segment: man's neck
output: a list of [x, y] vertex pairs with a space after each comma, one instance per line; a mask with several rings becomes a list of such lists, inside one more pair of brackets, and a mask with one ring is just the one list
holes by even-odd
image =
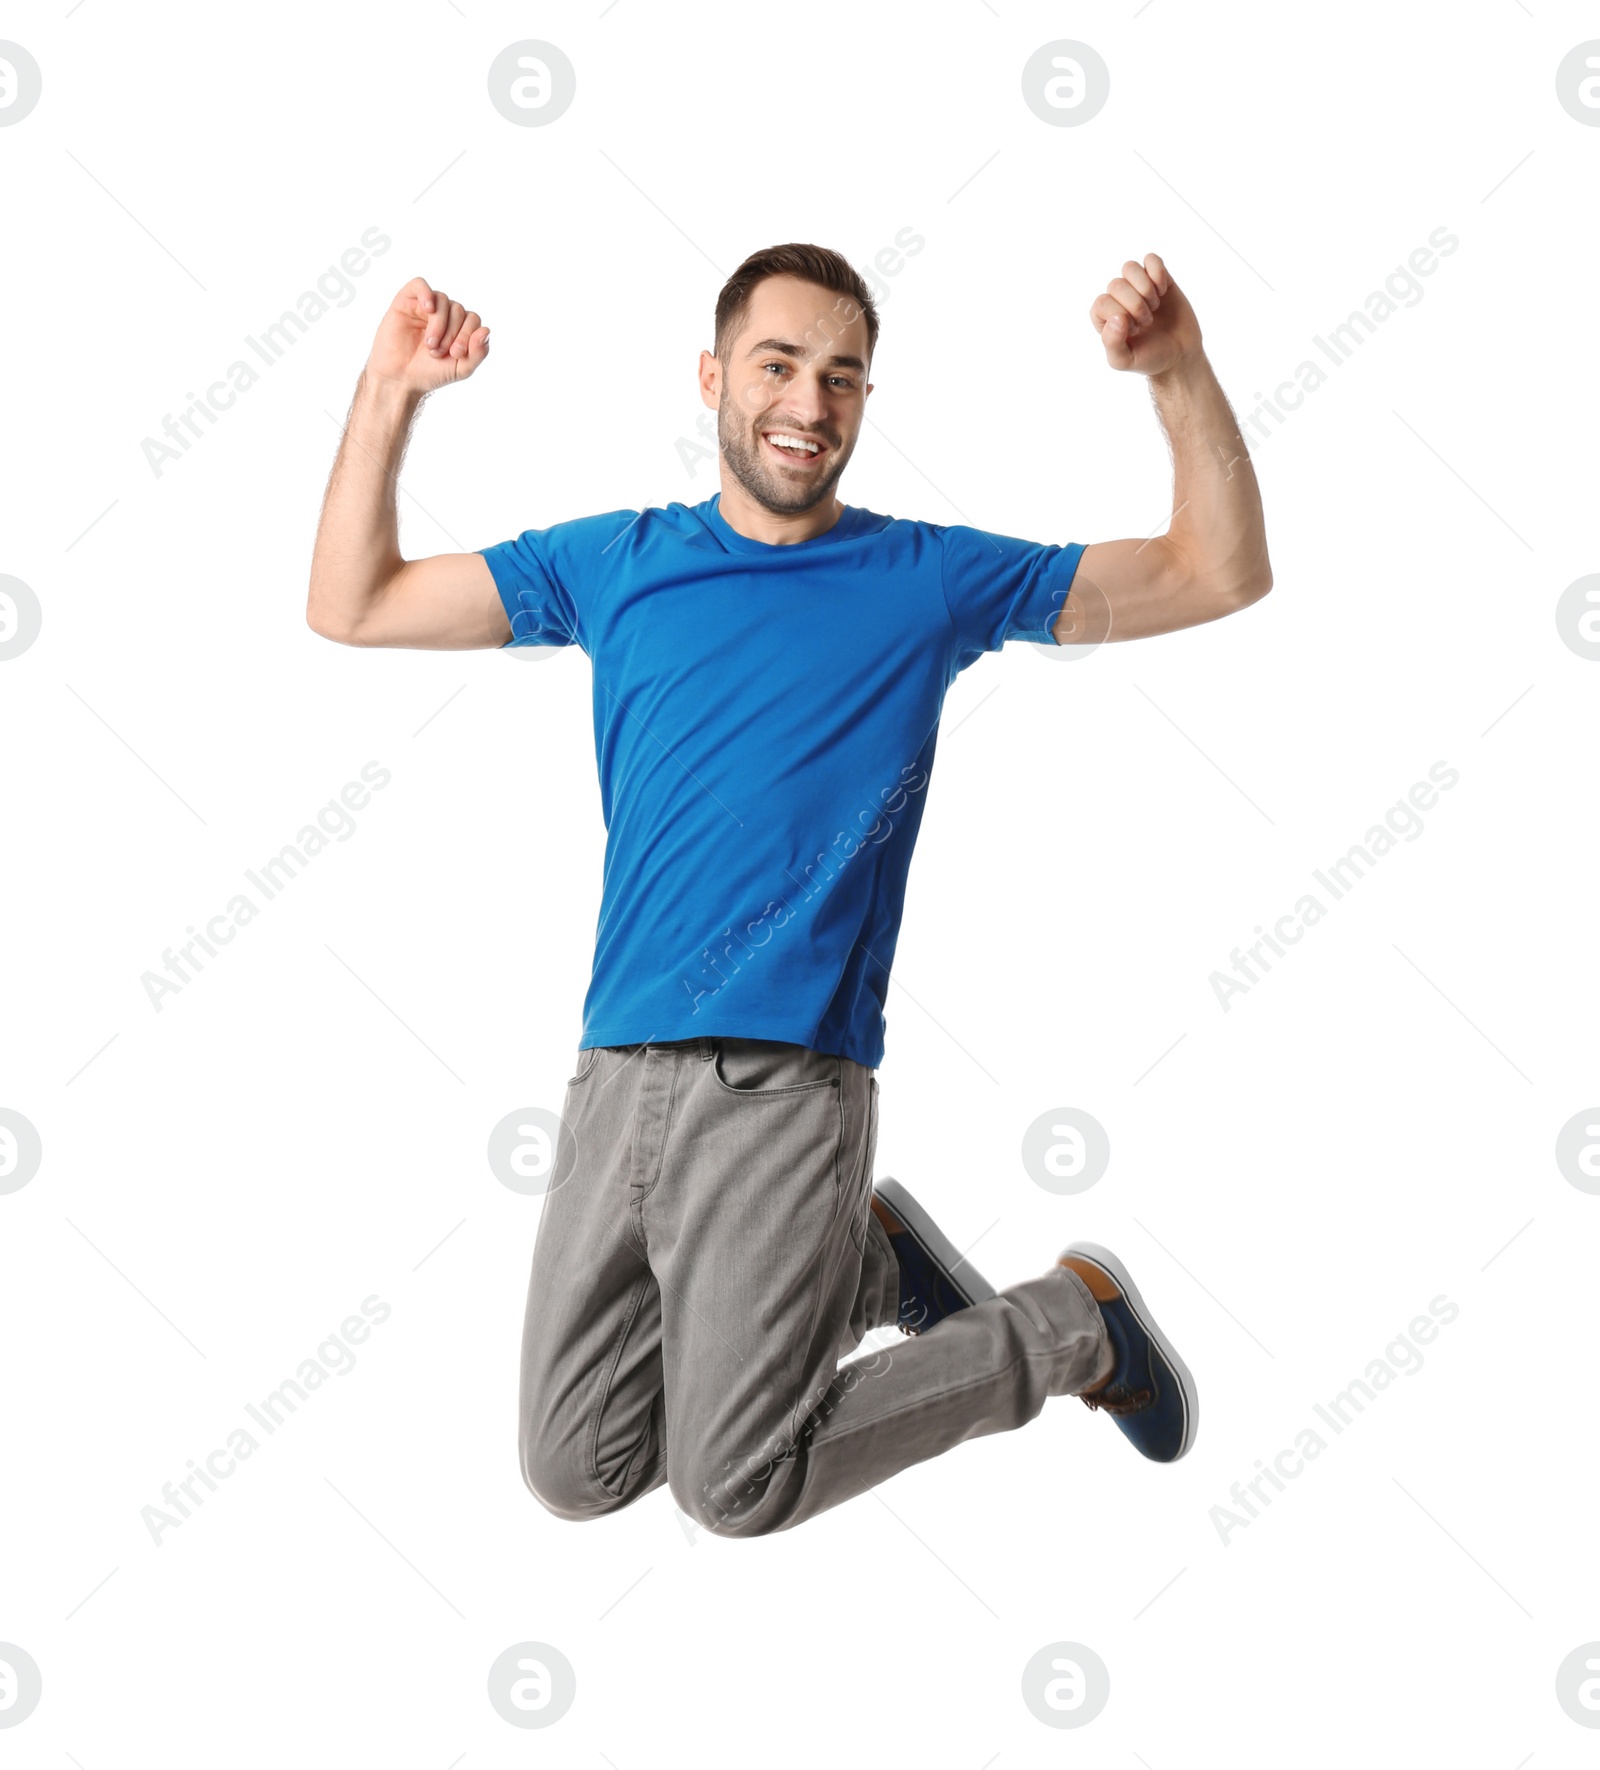
[[740, 484], [724, 471], [718, 503], [719, 512], [731, 529], [746, 538], [774, 545], [787, 545], [810, 540], [830, 530], [842, 516], [845, 505], [833, 494], [814, 507], [803, 511], [776, 513], [753, 500]]

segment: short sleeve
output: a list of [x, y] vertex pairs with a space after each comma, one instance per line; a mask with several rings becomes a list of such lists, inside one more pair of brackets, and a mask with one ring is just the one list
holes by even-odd
[[563, 646], [574, 643], [590, 655], [590, 617], [604, 572], [621, 559], [606, 554], [640, 513], [626, 510], [569, 520], [543, 529], [528, 529], [514, 539], [480, 550], [490, 570], [512, 629], [507, 647], [534, 645]]
[[998, 650], [1008, 639], [1054, 643], [1052, 628], [1069, 592], [1085, 544], [1040, 543], [955, 525], [941, 529], [943, 594], [957, 643], [957, 670], [964, 668], [984, 652]]

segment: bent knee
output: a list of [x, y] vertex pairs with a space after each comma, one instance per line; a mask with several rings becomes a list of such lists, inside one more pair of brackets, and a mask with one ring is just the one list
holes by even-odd
[[625, 1497], [611, 1492], [585, 1471], [576, 1446], [557, 1440], [525, 1440], [521, 1444], [520, 1466], [525, 1485], [545, 1509], [557, 1517], [574, 1522], [601, 1516], [625, 1504]]
[[669, 1485], [675, 1504], [692, 1521], [714, 1535], [745, 1538], [765, 1534], [782, 1526], [780, 1498], [773, 1477], [792, 1460], [777, 1447], [769, 1447], [765, 1452], [739, 1457], [693, 1457], [669, 1467]]

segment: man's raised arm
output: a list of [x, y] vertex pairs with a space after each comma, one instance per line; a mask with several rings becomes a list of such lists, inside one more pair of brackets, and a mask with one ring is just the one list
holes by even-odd
[[360, 381], [326, 491], [311, 566], [306, 621], [316, 633], [343, 644], [445, 650], [499, 647], [511, 638], [511, 628], [485, 559], [480, 553], [453, 553], [406, 562], [400, 554], [397, 513], [397, 478], [415, 415], [424, 397], [434, 389], [469, 377], [488, 355], [488, 329], [478, 317], [418, 277], [402, 288], [382, 321]]
[[1157, 255], [1151, 254], [1140, 264], [1131, 261], [1089, 309], [1112, 368], [1145, 374], [1172, 452], [1174, 469], [1173, 512], [1165, 535], [1088, 544], [1080, 558], [1070, 592], [1051, 631], [1061, 645], [1139, 638], [1201, 624], [1237, 611], [1262, 598], [1272, 586], [1261, 499], [1253, 466], [1229, 404], [1201, 347], [1201, 334], [1193, 310]]

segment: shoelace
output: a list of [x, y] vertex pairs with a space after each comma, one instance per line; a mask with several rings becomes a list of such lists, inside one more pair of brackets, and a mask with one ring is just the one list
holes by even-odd
[[1123, 1384], [1110, 1384], [1092, 1394], [1083, 1392], [1079, 1397], [1089, 1408], [1115, 1414], [1130, 1414], [1150, 1405], [1154, 1398], [1153, 1391], [1148, 1388], [1131, 1388]]

